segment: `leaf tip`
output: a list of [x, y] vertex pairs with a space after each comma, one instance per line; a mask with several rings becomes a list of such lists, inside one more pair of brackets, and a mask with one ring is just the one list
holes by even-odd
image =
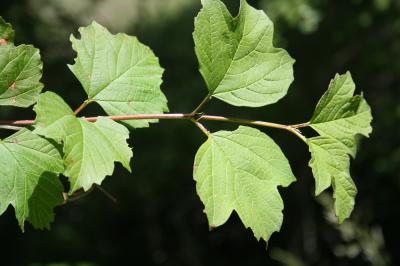
[[19, 223], [19, 226], [21, 230], [23, 234], [24, 232], [25, 234], [25, 219], [23, 219], [17, 223]]

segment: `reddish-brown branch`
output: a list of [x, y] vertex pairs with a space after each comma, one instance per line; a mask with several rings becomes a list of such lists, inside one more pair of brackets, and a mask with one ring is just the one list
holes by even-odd
[[[136, 120], [140, 120], [161, 119], [167, 119], [171, 120], [184, 119], [191, 119], [195, 116], [191, 114], [138, 114], [140, 115], [136, 115], [114, 116], [103, 116], [115, 121]], [[35, 125], [35, 120], [0, 120], [0, 125], [23, 126]], [[91, 122], [95, 122], [102, 116], [99, 116], [95, 117], [81, 117], [87, 121]]]
[[27, 126], [35, 124], [35, 120], [0, 120], [0, 125], [4, 125], [17, 126]]
[[[297, 128], [308, 126], [308, 123], [296, 125], [287, 125], [263, 121], [245, 119], [228, 117], [220, 116], [206, 115], [199, 113], [193, 113], [187, 114], [179, 113], [177, 114], [139, 114], [135, 115], [113, 116], [103, 116], [115, 121], [138, 120], [149, 120], [153, 119], [172, 120], [191, 120], [195, 122], [198, 122], [202, 120], [207, 121], [220, 121], [227, 122], [250, 125], [276, 128], [286, 130], [294, 134], [305, 142], [306, 142], [306, 139]], [[15, 126], [27, 126], [35, 124], [35, 120], [0, 120], [0, 125]], [[97, 121], [101, 116], [95, 117], [81, 117], [87, 121], [92, 122]], [[208, 132], [200, 123], [203, 132]]]

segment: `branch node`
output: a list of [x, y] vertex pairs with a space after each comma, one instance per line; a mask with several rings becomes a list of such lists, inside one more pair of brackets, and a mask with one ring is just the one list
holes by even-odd
[[199, 112], [201, 113], [194, 113], [193, 115], [193, 119], [198, 122], [199, 121], [203, 118], [201, 117], [206, 113], [203, 112]]

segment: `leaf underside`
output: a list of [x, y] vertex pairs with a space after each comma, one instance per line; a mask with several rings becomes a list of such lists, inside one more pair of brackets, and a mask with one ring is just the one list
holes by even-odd
[[273, 232], [280, 230], [283, 217], [283, 202], [276, 187], [281, 186], [288, 187], [295, 179], [288, 162], [281, 150], [268, 136], [258, 130], [242, 126], [234, 131], [221, 131], [211, 134], [206, 142], [201, 146], [196, 155], [194, 166], [194, 178], [197, 183], [197, 191], [204, 204], [210, 227], [216, 227], [225, 223], [234, 209], [246, 227], [250, 227], [257, 239], [263, 238], [267, 242]]
[[232, 17], [225, 5], [220, 0], [202, 0], [203, 7], [195, 21], [195, 30], [193, 35], [195, 43], [195, 50], [199, 61], [200, 71], [207, 84], [210, 95], [235, 106], [241, 106], [258, 107], [274, 103], [286, 95], [288, 89], [293, 80], [293, 67], [294, 61], [286, 51], [273, 46], [273, 24], [263, 11], [255, 9], [242, 0], [238, 17]]
[[[125, 34], [112, 35], [107, 29], [95, 22], [90, 25], [79, 29], [81, 39], [77, 39], [71, 35], [71, 40], [73, 48], [77, 53], [74, 65], [68, 66], [81, 83], [88, 96], [89, 100], [98, 103], [104, 110], [109, 115], [154, 114], [168, 111], [167, 100], [165, 96], [160, 89], [163, 71], [159, 64], [158, 58], [154, 54], [151, 49], [138, 41], [136, 37], [129, 36]], [[147, 127], [150, 122], [157, 122], [157, 120], [136, 120], [134, 121], [125, 121], [124, 123], [134, 128]]]

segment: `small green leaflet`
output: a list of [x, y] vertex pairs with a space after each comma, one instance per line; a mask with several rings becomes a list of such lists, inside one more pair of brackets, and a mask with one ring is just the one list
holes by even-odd
[[63, 203], [63, 187], [57, 176], [63, 171], [63, 165], [61, 156], [57, 150], [49, 141], [34, 134], [27, 129], [23, 129], [15, 134], [3, 140], [0, 140], [0, 215], [6, 210], [9, 204], [13, 205], [19, 224], [24, 231], [24, 224], [27, 219], [37, 229], [50, 228], [50, 224], [54, 219], [53, 207]]
[[327, 137], [316, 137], [308, 140], [309, 147], [312, 157], [310, 163], [316, 182], [316, 194], [318, 195], [332, 184], [334, 192], [335, 204], [335, 211], [341, 224], [346, 218], [349, 217], [354, 207], [354, 200], [357, 193], [357, 189], [350, 175], [349, 169], [350, 165], [349, 156], [343, 146], [334, 139]]
[[[168, 110], [166, 97], [160, 89], [163, 70], [159, 65], [158, 59], [148, 47], [140, 43], [137, 38], [123, 34], [111, 35], [108, 30], [95, 22], [90, 25], [91, 26], [79, 28], [81, 39], [77, 39], [71, 35], [71, 41], [73, 45], [73, 49], [77, 52], [77, 57], [74, 65], [69, 66], [71, 70], [80, 81], [88, 96], [89, 101], [94, 101], [101, 105], [108, 115], [150, 114], [161, 113]], [[157, 122], [157, 120], [145, 120], [127, 121], [125, 123], [135, 128], [148, 126], [149, 122]]]
[[327, 136], [335, 139], [347, 148], [348, 153], [355, 157], [357, 149], [357, 144], [356, 135], [360, 134], [368, 137], [372, 130], [371, 124], [372, 120], [371, 109], [361, 94], [354, 96], [355, 86], [350, 73], [348, 72], [343, 75], [336, 75], [334, 79], [331, 82], [327, 91], [320, 100], [310, 122], [310, 126], [318, 132], [322, 136]]
[[203, 7], [196, 19], [194, 32], [195, 50], [199, 61], [200, 71], [208, 86], [209, 95], [236, 106], [258, 107], [274, 103], [286, 95], [289, 87], [293, 80], [293, 67], [294, 61], [285, 50], [273, 47], [273, 24], [263, 11], [255, 9], [242, 0], [238, 17], [233, 18], [223, 3], [218, 0], [202, 0]]
[[197, 191], [204, 204], [210, 227], [216, 227], [225, 223], [235, 209], [246, 228], [250, 227], [258, 241], [261, 237], [267, 242], [273, 232], [280, 230], [283, 218], [283, 202], [278, 191], [277, 186], [287, 187], [296, 180], [286, 158], [277, 144], [265, 134], [256, 129], [242, 126], [234, 131], [221, 131], [211, 134], [206, 142], [201, 146], [196, 155], [194, 166], [194, 178], [197, 183]]
[[7, 23], [0, 15], [0, 45], [3, 45], [8, 43], [9, 42], [14, 42], [14, 36], [15, 34], [10, 23]]
[[50, 92], [46, 92], [40, 96], [37, 105], [33, 108], [37, 114], [36, 123], [37, 126], [34, 132], [57, 141], [64, 143], [64, 163], [66, 168], [64, 174], [69, 178], [70, 184], [70, 194], [81, 188], [87, 190], [91, 188], [93, 184], [101, 184], [105, 177], [112, 174], [114, 169], [114, 162], [121, 162], [124, 167], [130, 171], [130, 160], [132, 156], [132, 151], [129, 147], [126, 141], [129, 137], [129, 132], [127, 128], [108, 118], [100, 118], [94, 123], [89, 122], [81, 118], [75, 117], [72, 110], [57, 94]]
[[20, 45], [16, 47], [11, 44], [9, 45], [0, 45], [0, 105], [6, 105], [22, 107], [27, 107], [35, 103], [44, 85], [40, 81], [42, 74], [42, 62], [40, 57], [39, 50], [30, 45]]
[[349, 170], [350, 164], [350, 156], [355, 157], [357, 149], [357, 135], [363, 135], [368, 137], [372, 130], [371, 124], [372, 118], [370, 107], [362, 96], [358, 95], [354, 97], [355, 85], [349, 72], [343, 75], [338, 75], [332, 80], [328, 89], [319, 102], [309, 125], [318, 132], [320, 136], [308, 139], [309, 149], [312, 156], [310, 163], [316, 182], [316, 195], [318, 195], [323, 191], [332, 185], [333, 186], [335, 202], [335, 211], [341, 223], [349, 217], [354, 207], [354, 201], [357, 191], [355, 184], [351, 178]]

